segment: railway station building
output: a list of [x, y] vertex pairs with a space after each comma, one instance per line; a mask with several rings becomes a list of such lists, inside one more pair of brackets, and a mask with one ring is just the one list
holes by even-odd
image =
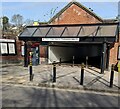
[[91, 10], [86, 8], [86, 7], [81, 4], [77, 2], [71, 2], [60, 11], [46, 24], [44, 24], [36, 26], [27, 26], [24, 30], [19, 36], [19, 40], [24, 42], [22, 46], [23, 46], [24, 64], [24, 66], [28, 66], [29, 62], [29, 52], [32, 51], [33, 55], [32, 63], [35, 65], [46, 63], [53, 63], [53, 61], [65, 63], [71, 63], [74, 57], [74, 59], [75, 64], [80, 64], [87, 61], [88, 65], [95, 66], [101, 68], [101, 73], [105, 72], [104, 71], [104, 70], [109, 69], [112, 64], [116, 65], [119, 59], [119, 47], [120, 43], [119, 34], [119, 25], [118, 21], [114, 19], [112, 20], [103, 19], [97, 15]]

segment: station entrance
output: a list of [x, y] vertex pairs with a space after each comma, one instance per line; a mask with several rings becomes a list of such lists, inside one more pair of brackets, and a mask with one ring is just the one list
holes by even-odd
[[60, 62], [61, 60], [61, 63], [68, 63], [72, 64], [74, 60], [74, 64], [79, 64], [84, 63], [91, 66], [95, 66], [100, 68], [101, 58], [102, 52], [101, 54], [102, 48], [102, 44], [67, 44], [65, 45], [67, 46], [63, 45], [57, 44], [59, 45], [50, 45], [48, 48], [48, 61], [49, 59], [48, 63], [52, 63], [53, 61]]
[[47, 44], [47, 53], [48, 63], [53, 63], [53, 61], [67, 63], [71, 63], [74, 58], [74, 64], [81, 64], [83, 61], [85, 64], [87, 59], [87, 64], [95, 66], [99, 66], [97, 67], [101, 68], [101, 72], [102, 74], [107, 67], [108, 69], [109, 63], [110, 46], [111, 48], [112, 46], [112, 44], [118, 40], [118, 23], [100, 23], [98, 24], [82, 24], [62, 25], [49, 25], [31, 26], [27, 26], [24, 31], [20, 34], [19, 39], [19, 40], [23, 40], [25, 43], [24, 48], [25, 46], [24, 66], [26, 66], [28, 65], [27, 60], [27, 42], [30, 41], [35, 41], [40, 43], [42, 42], [46, 42]]

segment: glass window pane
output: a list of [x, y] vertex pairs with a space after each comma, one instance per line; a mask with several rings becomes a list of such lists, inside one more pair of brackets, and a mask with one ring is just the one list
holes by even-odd
[[49, 27], [39, 27], [36, 32], [35, 32], [33, 36], [45, 37], [45, 36], [49, 30], [51, 28]]
[[60, 37], [60, 36], [62, 33], [65, 27], [52, 27], [47, 35], [47, 37]]
[[1, 53], [2, 54], [8, 54], [7, 43], [0, 43]]
[[95, 36], [95, 35], [97, 31], [98, 26], [83, 26], [78, 36], [80, 37], [85, 36]]
[[77, 27], [67, 27], [64, 32], [62, 36], [63, 37], [67, 37], [65, 36], [72, 37], [76, 37], [80, 29], [80, 26], [75, 26]]
[[15, 54], [15, 44], [13, 43], [8, 43], [9, 50], [9, 54]]
[[37, 28], [26, 28], [20, 36], [31, 36]]
[[116, 25], [111, 25], [113, 26], [100, 26], [99, 30], [97, 34], [97, 36], [115, 36], [116, 35], [116, 31], [117, 27]]

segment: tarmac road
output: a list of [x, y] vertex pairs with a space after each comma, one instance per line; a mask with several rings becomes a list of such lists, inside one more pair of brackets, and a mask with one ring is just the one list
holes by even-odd
[[80, 90], [68, 90], [64, 89], [48, 88], [44, 88], [32, 86], [15, 85], [11, 85], [3, 84], [2, 91], [2, 103], [3, 107], [111, 107], [111, 109], [113, 109], [116, 107], [118, 107], [118, 94], [99, 92], [88, 91]]

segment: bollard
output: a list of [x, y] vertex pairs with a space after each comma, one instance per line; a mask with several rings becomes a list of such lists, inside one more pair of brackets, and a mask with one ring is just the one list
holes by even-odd
[[81, 68], [81, 74], [80, 85], [83, 85], [84, 75], [84, 63], [82, 63]]
[[119, 74], [120, 72], [120, 62], [119, 60], [117, 65], [118, 69]]
[[29, 57], [30, 62], [29, 67], [30, 80], [31, 82], [33, 80], [33, 76], [32, 69], [32, 52], [30, 52]]
[[32, 68], [32, 66], [29, 66], [30, 76], [30, 81], [34, 80], [33, 79]]
[[61, 66], [61, 57], [59, 61], [59, 66]]
[[111, 71], [110, 82], [110, 86], [112, 89], [113, 85], [114, 73], [114, 65], [112, 64]]
[[88, 56], [86, 56], [86, 68], [88, 68]]
[[53, 65], [53, 82], [56, 82], [56, 65], [54, 60]]
[[74, 57], [75, 59], [74, 55], [72, 60], [73, 62], [72, 66], [74, 67]]

